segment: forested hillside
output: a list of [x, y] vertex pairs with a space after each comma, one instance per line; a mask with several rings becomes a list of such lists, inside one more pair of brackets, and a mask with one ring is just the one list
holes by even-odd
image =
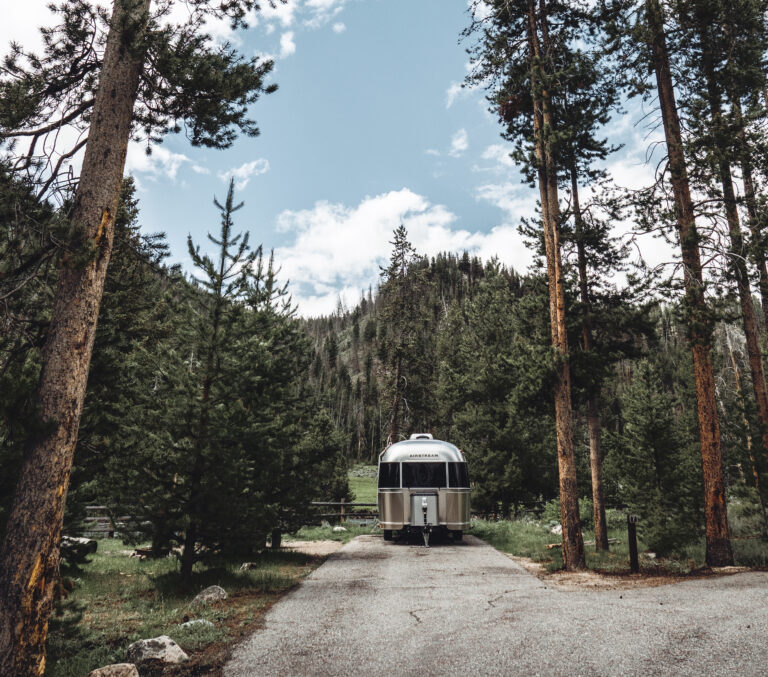
[[[428, 260], [411, 251], [407, 272], [398, 280], [390, 268], [383, 272], [381, 287], [364, 295], [352, 310], [342, 306], [331, 316], [303, 321], [315, 348], [310, 381], [341, 432], [348, 461], [373, 462], [387, 443], [423, 431], [458, 444], [467, 454], [474, 484], [473, 509], [506, 515], [558, 496], [554, 417], [551, 395], [553, 377], [545, 280], [541, 273], [519, 274], [494, 261], [484, 263], [476, 257], [446, 253]], [[571, 321], [576, 446], [581, 498], [590, 499], [590, 392], [599, 391], [597, 419], [602, 430], [603, 480], [607, 504], [628, 504], [646, 520], [645, 530], [657, 532], [654, 548], [680, 548], [701, 534], [703, 505], [696, 433], [696, 409], [692, 364], [679, 304], [631, 298], [607, 283], [591, 297], [592, 346], [585, 351], [581, 322]], [[724, 298], [714, 332], [714, 355], [727, 479], [732, 499], [758, 532], [766, 529], [760, 478], [767, 470], [763, 456], [754, 453], [760, 429], [747, 387], [748, 359], [734, 303]], [[396, 263], [408, 247], [404, 232], [395, 233], [392, 260]], [[578, 309], [577, 266], [570, 266], [569, 300]], [[400, 336], [419, 349], [404, 352], [398, 368], [397, 351]], [[400, 403], [396, 420], [392, 416], [398, 372]], [[405, 295], [411, 305], [393, 306]]]

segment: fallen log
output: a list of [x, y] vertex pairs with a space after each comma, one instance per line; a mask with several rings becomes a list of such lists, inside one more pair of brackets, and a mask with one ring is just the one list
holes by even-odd
[[[561, 548], [563, 543], [557, 543], [549, 544], [545, 546], [548, 551], [555, 548]], [[596, 544], [595, 539], [590, 541], [585, 541], [583, 546], [592, 546]], [[608, 541], [609, 544], [614, 544], [619, 542], [619, 539], [613, 538], [609, 538]]]
[[62, 557], [75, 561], [82, 561], [86, 555], [97, 552], [98, 543], [96, 540], [79, 537], [62, 536], [60, 546], [60, 552]]

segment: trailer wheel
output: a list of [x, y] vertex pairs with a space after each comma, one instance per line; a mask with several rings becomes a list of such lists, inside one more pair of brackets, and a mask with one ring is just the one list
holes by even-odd
[[392, 541], [393, 539], [393, 531], [391, 530], [384, 530], [383, 532], [383, 536], [385, 541]]
[[453, 540], [457, 542], [462, 541], [463, 537], [463, 533], [461, 530], [457, 530], [452, 532], [452, 534]]

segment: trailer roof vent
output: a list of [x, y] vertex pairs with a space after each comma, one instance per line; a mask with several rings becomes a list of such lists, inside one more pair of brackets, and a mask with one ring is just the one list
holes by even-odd
[[416, 433], [418, 434], [413, 434], [410, 436], [410, 440], [432, 440], [433, 438], [432, 434], [422, 433]]

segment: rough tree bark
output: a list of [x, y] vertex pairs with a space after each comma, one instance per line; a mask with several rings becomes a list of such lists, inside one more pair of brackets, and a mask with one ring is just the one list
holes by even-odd
[[[599, 397], [597, 388], [591, 388], [587, 398], [587, 423], [589, 438], [595, 543], [596, 550], [609, 550], [602, 473], [602, 460], [600, 442]], [[588, 276], [583, 235], [583, 221], [579, 198], [577, 174], [574, 166], [571, 170], [571, 182], [579, 278], [580, 296], [584, 312], [582, 320], [582, 332], [584, 351], [588, 353], [593, 349], [592, 331], [590, 317], [591, 310], [589, 298]]]
[[706, 547], [706, 562], [712, 566], [725, 566], [734, 564], [728, 527], [722, 461], [720, 430], [717, 409], [714, 376], [711, 358], [711, 327], [703, 291], [703, 277], [697, 233], [684, 153], [679, 119], [671, 74], [661, 5], [658, 0], [646, 0], [646, 12], [652, 56], [666, 141], [671, 182], [673, 191], [678, 232], [682, 253], [686, 293], [685, 298], [688, 333], [692, 348], [704, 487]]
[[752, 163], [749, 156], [745, 134], [741, 105], [737, 97], [732, 97], [732, 106], [735, 119], [739, 128], [737, 134], [738, 152], [744, 188], [744, 200], [747, 208], [748, 224], [751, 236], [751, 255], [759, 274], [758, 284], [765, 327], [768, 331], [768, 266], [766, 262], [765, 243], [765, 237], [761, 228], [758, 205], [755, 188]]
[[745, 431], [745, 442], [751, 466], [752, 474], [760, 506], [763, 519], [763, 533], [768, 538], [768, 515], [762, 493], [759, 470], [753, 450], [749, 423], [746, 413], [746, 408], [741, 383], [741, 371], [739, 367], [734, 353], [730, 336], [726, 330], [726, 341], [728, 348], [736, 385], [737, 397], [739, 404], [743, 426]]
[[[71, 257], [62, 262], [47, 340], [43, 352], [37, 399], [39, 413], [45, 424], [28, 445], [0, 554], [0, 675], [42, 675], [45, 669], [45, 644], [52, 605], [53, 589], [59, 566], [59, 545], [66, 497], [104, 281], [112, 247], [113, 229], [138, 83], [142, 66], [141, 37], [147, 20], [150, 0], [121, 0], [115, 1], [79, 184], [75, 194], [72, 214], [73, 232]], [[91, 256], [83, 261], [83, 253], [91, 249]]]
[[[744, 244], [729, 158], [731, 154], [723, 137], [724, 132], [721, 107], [721, 100], [715, 76], [712, 48], [713, 41], [708, 34], [708, 24], [705, 16], [699, 13], [697, 16], [702, 47], [702, 65], [706, 82], [710, 112], [712, 120], [718, 171], [731, 244], [730, 249], [730, 265], [734, 273], [739, 298], [749, 366], [760, 425], [763, 453], [768, 455], [768, 393], [763, 367], [759, 336], [746, 261], [747, 252]], [[745, 191], [747, 183], [745, 178]]]
[[548, 35], [545, 0], [541, 0], [538, 16], [534, 0], [529, 0], [528, 37], [531, 61], [534, 131], [546, 255], [551, 329], [555, 368], [554, 400], [561, 507], [562, 547], [564, 567], [571, 570], [586, 568], [578, 502], [578, 495], [572, 421], [570, 372], [565, 307], [565, 281], [562, 268], [560, 237], [560, 215], [556, 167], [551, 145], [552, 123], [549, 94], [536, 74], [542, 67], [542, 52], [539, 42], [540, 29], [545, 52], [548, 46]]

